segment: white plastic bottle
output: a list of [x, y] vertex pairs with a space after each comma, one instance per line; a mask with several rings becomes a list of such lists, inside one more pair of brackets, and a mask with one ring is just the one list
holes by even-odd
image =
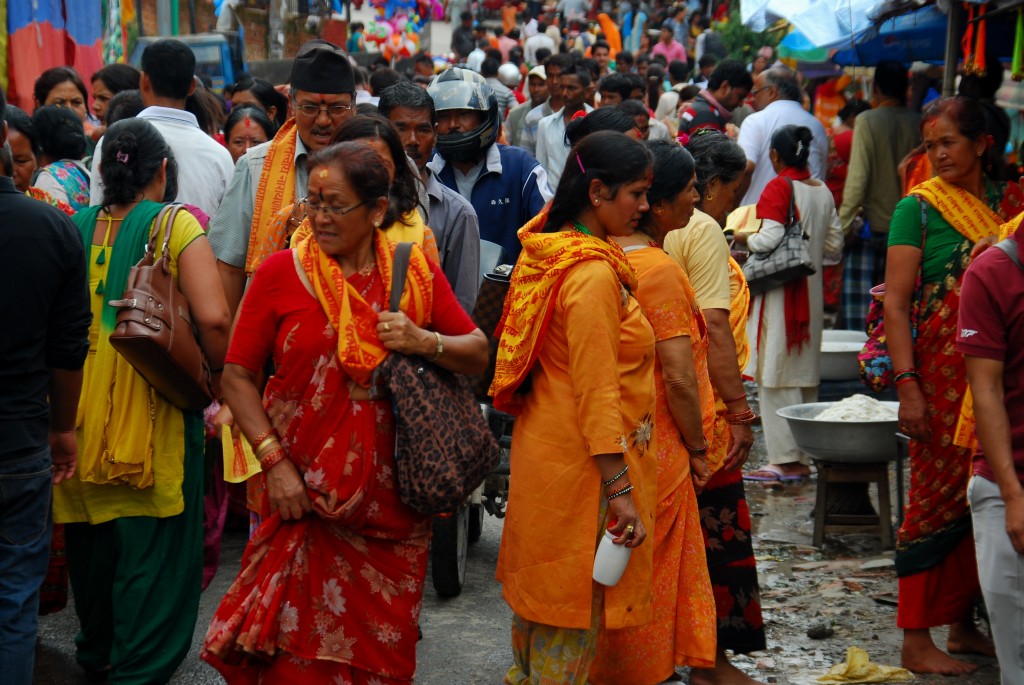
[[632, 550], [624, 544], [616, 544], [612, 541], [618, 536], [606, 530], [600, 542], [595, 556], [593, 574], [593, 580], [605, 586], [615, 586], [619, 581], [628, 563]]

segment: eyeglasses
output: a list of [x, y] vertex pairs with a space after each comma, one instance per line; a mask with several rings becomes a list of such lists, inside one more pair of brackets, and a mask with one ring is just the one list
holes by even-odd
[[314, 218], [322, 211], [329, 217], [343, 217], [366, 203], [365, 200], [351, 207], [347, 208], [330, 205], [323, 205], [312, 202], [307, 198], [303, 198], [300, 202], [303, 210], [307, 217]]
[[749, 93], [751, 97], [755, 96], [760, 92], [773, 87], [773, 86], [769, 85], [759, 88], [752, 88]]
[[354, 104], [343, 105], [341, 104], [335, 104], [328, 106], [309, 104], [302, 104], [294, 106], [296, 111], [303, 116], [309, 118], [317, 118], [322, 111], [326, 111], [329, 117], [334, 120], [340, 119], [355, 108]]
[[62, 98], [54, 100], [48, 104], [60, 107], [75, 108], [79, 108], [83, 107], [85, 103], [83, 99], [79, 98], [67, 99]]

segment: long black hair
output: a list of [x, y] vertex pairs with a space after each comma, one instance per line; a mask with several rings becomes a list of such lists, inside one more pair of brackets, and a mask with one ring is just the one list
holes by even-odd
[[[686, 189], [695, 174], [695, 161], [686, 149], [674, 142], [662, 140], [657, 140], [644, 143], [653, 156], [653, 176], [651, 185], [647, 192], [648, 205], [652, 208], [659, 200], [670, 202]], [[641, 228], [646, 229], [653, 217], [650, 210], [641, 217]]]
[[43, 105], [33, 113], [32, 122], [40, 152], [52, 161], [58, 161], [64, 159], [81, 160], [85, 154], [87, 143], [82, 121], [74, 110], [56, 105]]
[[545, 232], [554, 232], [573, 220], [587, 207], [590, 200], [589, 187], [592, 180], [597, 179], [610, 188], [614, 198], [621, 186], [643, 178], [652, 167], [652, 157], [647, 148], [637, 140], [617, 131], [599, 131], [585, 137], [571, 149], [548, 214], [544, 229]]
[[271, 83], [263, 79], [249, 76], [243, 76], [231, 87], [231, 93], [250, 92], [261, 104], [265, 113], [273, 106], [275, 110], [274, 119], [278, 128], [286, 122], [288, 113], [288, 99], [276, 90]]
[[571, 147], [575, 145], [586, 136], [599, 131], [615, 131], [626, 133], [637, 128], [635, 119], [625, 112], [613, 107], [604, 107], [592, 111], [584, 116], [573, 119], [565, 126], [565, 137]]
[[[347, 120], [335, 134], [333, 142], [341, 142], [378, 139], [386, 144], [391, 154], [395, 166], [389, 199], [389, 212], [382, 226], [387, 227], [396, 219], [405, 223], [402, 217], [417, 207], [419, 200], [416, 177], [408, 161], [400, 137], [391, 121], [379, 115], [358, 115]], [[396, 216], [390, 219], [392, 210]]]
[[811, 130], [806, 126], [787, 125], [776, 130], [771, 137], [770, 149], [775, 150], [781, 160], [786, 166], [799, 170], [803, 170], [807, 168], [813, 136]]

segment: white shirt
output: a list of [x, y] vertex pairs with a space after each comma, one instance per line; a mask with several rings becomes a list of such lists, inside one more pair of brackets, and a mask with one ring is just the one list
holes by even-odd
[[[550, 188], [552, 192], [556, 190], [567, 159], [570, 151], [570, 147], [565, 139], [565, 125], [563, 117], [564, 107], [556, 112], [541, 119], [538, 128], [536, 146], [536, 157], [547, 173]], [[585, 103], [584, 110], [589, 113], [594, 109]]]
[[543, 33], [539, 33], [528, 38], [524, 44], [524, 58], [529, 65], [537, 65], [536, 56], [536, 51], [540, 48], [548, 48], [553, 54], [557, 52], [556, 44], [550, 37]]
[[[234, 164], [227, 149], [201, 130], [194, 115], [188, 111], [156, 106], [151, 106], [139, 113], [137, 117], [150, 121], [162, 135], [174, 155], [177, 166], [177, 184], [178, 190], [175, 201], [194, 205], [211, 217], [215, 215], [234, 172]], [[103, 184], [100, 171], [103, 138], [95, 148], [93, 159], [93, 169], [97, 171], [91, 176], [90, 203], [95, 206], [103, 203]]]
[[775, 100], [762, 111], [753, 113], [743, 120], [737, 142], [744, 151], [748, 160], [756, 164], [748, 190], [739, 206], [756, 204], [768, 182], [777, 175], [773, 168], [769, 155], [771, 137], [776, 130], [787, 125], [805, 126], [811, 130], [813, 137], [808, 164], [812, 176], [820, 180], [825, 178], [829, 147], [829, 141], [823, 125], [797, 102], [788, 100]]

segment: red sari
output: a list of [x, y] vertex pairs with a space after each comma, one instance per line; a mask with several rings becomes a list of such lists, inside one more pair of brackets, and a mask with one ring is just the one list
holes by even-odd
[[[271, 256], [259, 270], [242, 306], [227, 361], [258, 371], [271, 352], [277, 368], [266, 387], [263, 401], [287, 453], [304, 478], [314, 511], [301, 520], [285, 522], [262, 501], [263, 524], [256, 530], [244, 554], [241, 573], [223, 599], [207, 633], [202, 656], [233, 683], [324, 682], [402, 684], [412, 682], [431, 520], [401, 503], [395, 481], [393, 415], [389, 400], [352, 400], [350, 393], [357, 383], [344, 369], [346, 354], [339, 354], [339, 334], [323, 307], [300, 278], [291, 249]], [[432, 329], [458, 336], [474, 329], [435, 267], [429, 266], [434, 293], [423, 298], [431, 307], [412, 320], [433, 320]], [[378, 250], [378, 270], [346, 279], [354, 319], [385, 308], [390, 263], [382, 264]], [[365, 337], [376, 321], [349, 322], [340, 342], [358, 340], [366, 351], [373, 343]]]

